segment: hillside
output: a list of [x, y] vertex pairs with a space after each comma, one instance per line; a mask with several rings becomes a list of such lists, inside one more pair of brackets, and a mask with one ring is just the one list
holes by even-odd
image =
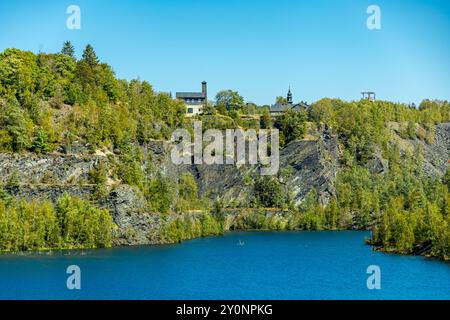
[[[281, 134], [280, 167], [278, 175], [271, 177], [258, 175], [258, 166], [208, 165], [174, 165], [170, 159], [170, 134], [177, 128], [192, 129], [192, 120], [185, 117], [183, 104], [166, 94], [154, 92], [150, 84], [139, 80], [128, 81], [116, 79], [110, 66], [99, 62], [92, 47], [86, 49], [81, 61], [65, 54], [37, 54], [11, 48], [0, 54], [0, 187], [0, 250], [7, 251], [175, 242], [195, 237], [221, 233], [230, 229], [310, 230], [315, 229], [373, 229], [373, 244], [390, 251], [413, 253], [425, 247], [431, 249], [423, 253], [445, 259], [450, 258], [450, 209], [448, 161], [450, 157], [450, 104], [445, 101], [425, 101], [418, 107], [383, 101], [370, 102], [366, 100], [347, 102], [336, 99], [323, 99], [313, 104], [307, 111], [287, 113], [276, 119], [271, 119], [266, 110], [238, 105], [229, 110], [218, 101], [205, 115], [196, 118], [204, 123], [204, 128], [254, 128], [278, 128]], [[49, 211], [33, 213], [35, 207], [46, 207]], [[101, 213], [106, 211], [112, 218], [112, 224]], [[36, 228], [36, 216], [43, 224]], [[83, 232], [72, 235], [80, 226]]]

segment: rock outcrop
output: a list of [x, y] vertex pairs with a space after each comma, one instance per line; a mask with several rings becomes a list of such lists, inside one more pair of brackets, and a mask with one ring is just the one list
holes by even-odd
[[450, 123], [443, 123], [437, 125], [435, 129], [435, 133], [433, 142], [429, 144], [422, 142], [422, 147], [424, 151], [424, 169], [427, 174], [431, 176], [442, 176], [445, 172], [448, 165], [448, 161], [450, 160]]
[[[109, 166], [119, 156], [113, 153], [91, 150], [84, 152], [90, 148], [80, 145], [70, 150], [62, 149], [52, 154], [42, 155], [28, 153], [22, 154], [0, 153], [0, 184], [11, 194], [25, 199], [44, 198], [55, 200], [65, 193], [88, 199], [96, 192], [96, 186], [90, 183], [89, 174], [101, 162]], [[282, 183], [286, 185], [294, 200], [298, 205], [312, 188], [316, 189], [321, 202], [325, 204], [334, 193], [334, 182], [340, 168], [341, 155], [338, 140], [327, 128], [321, 128], [316, 136], [316, 140], [294, 141], [285, 146], [280, 153], [280, 170], [288, 173], [282, 176]], [[177, 180], [183, 172], [190, 172], [196, 180], [200, 197], [207, 197], [214, 200], [219, 199], [225, 203], [237, 206], [248, 204], [254, 195], [251, 181], [258, 177], [259, 167], [246, 165], [239, 168], [233, 165], [191, 165], [175, 166], [170, 159], [171, 144], [163, 141], [155, 141], [142, 147], [144, 156], [143, 167], [153, 167], [156, 171], [173, 181]], [[98, 205], [109, 210], [117, 227], [114, 233], [115, 244], [122, 245], [145, 244], [158, 242], [152, 235], [152, 231], [161, 225], [162, 219], [159, 214], [151, 212], [141, 191], [137, 188], [116, 181], [108, 186], [108, 195], [98, 201]], [[428, 175], [442, 176], [447, 167], [450, 151], [450, 123], [436, 125], [434, 139], [429, 143], [417, 138], [408, 140], [398, 137], [403, 150], [412, 149], [418, 146], [423, 150], [424, 160], [424, 170]], [[367, 164], [369, 170], [374, 173], [382, 173], [388, 171], [388, 162], [378, 154], [374, 154]]]

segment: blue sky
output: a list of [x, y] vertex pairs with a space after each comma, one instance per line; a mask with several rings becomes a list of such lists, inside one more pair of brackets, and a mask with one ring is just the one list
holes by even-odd
[[[296, 101], [303, 100], [312, 102], [323, 97], [337, 97], [348, 100], [359, 99], [361, 91], [375, 90], [379, 99], [404, 102], [419, 102], [425, 98], [450, 99], [450, 1], [442, 0], [276, 0], [157, 0], [127, 1], [111, 0], [29, 1], [0, 1], [0, 50], [11, 47], [34, 51], [57, 52], [65, 40], [73, 41], [79, 57], [86, 43], [92, 44], [101, 60], [110, 64], [118, 77], [127, 79], [138, 78], [149, 81], [157, 91], [199, 91], [202, 79], [208, 81], [210, 97], [223, 88], [238, 90], [247, 100], [262, 104], [272, 104], [276, 96], [285, 94], [290, 84]], [[381, 30], [370, 30], [366, 27], [367, 7], [373, 3], [381, 8]], [[67, 8], [72, 3], [81, 8], [81, 30], [70, 30], [66, 28]]]

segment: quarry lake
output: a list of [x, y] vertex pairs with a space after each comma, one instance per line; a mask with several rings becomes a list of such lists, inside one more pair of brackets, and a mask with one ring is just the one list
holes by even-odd
[[[49, 254], [45, 253], [26, 255], [0, 255], [0, 299], [450, 299], [450, 264], [420, 257], [394, 255], [376, 252], [364, 243], [364, 238], [370, 235], [366, 232], [234, 232], [218, 237], [196, 239], [179, 244], [163, 246], [125, 247], [83, 251], [68, 251]], [[70, 265], [78, 265], [81, 270], [81, 290], [68, 290], [66, 284], [69, 275], [65, 272]], [[371, 290], [367, 289], [367, 268], [372, 265], [380, 266], [381, 273], [381, 290]]]

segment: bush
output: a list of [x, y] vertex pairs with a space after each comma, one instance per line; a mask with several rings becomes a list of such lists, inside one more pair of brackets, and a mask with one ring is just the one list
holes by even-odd
[[223, 224], [212, 217], [212, 216], [206, 213], [204, 213], [198, 216], [188, 215], [182, 215], [170, 221], [163, 223], [159, 231], [159, 235], [161, 243], [175, 243], [198, 237], [204, 237], [214, 235], [218, 235], [223, 233]]
[[255, 197], [257, 205], [268, 208], [279, 208], [283, 207], [286, 203], [286, 198], [283, 192], [282, 187], [280, 183], [276, 177], [263, 176], [258, 178], [255, 182], [254, 188], [255, 192]]
[[305, 112], [287, 111], [281, 116], [277, 119], [274, 125], [276, 128], [280, 130], [280, 140], [287, 144], [292, 141], [303, 138], [306, 132], [306, 124], [307, 116]]
[[97, 209], [88, 202], [75, 197], [63, 195], [54, 207], [48, 200], [26, 202], [26, 200], [5, 202], [4, 197], [0, 198], [0, 251], [20, 251], [50, 249], [111, 247], [112, 219], [107, 210]]

